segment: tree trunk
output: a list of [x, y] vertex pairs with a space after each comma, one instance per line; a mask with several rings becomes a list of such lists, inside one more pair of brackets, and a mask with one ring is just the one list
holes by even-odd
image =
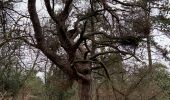
[[128, 96], [125, 96], [124, 100], [129, 100]]
[[79, 80], [79, 94], [80, 100], [92, 100], [91, 95], [91, 83], [92, 83], [90, 79], [90, 81], [84, 80]]
[[96, 100], [99, 100], [99, 88], [97, 88], [96, 91]]

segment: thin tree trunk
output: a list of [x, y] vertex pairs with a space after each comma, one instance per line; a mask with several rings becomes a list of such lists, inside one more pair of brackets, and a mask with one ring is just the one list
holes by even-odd
[[149, 34], [147, 37], [147, 45], [148, 57], [149, 69], [152, 70], [152, 61], [151, 48], [150, 39], [151, 41]]

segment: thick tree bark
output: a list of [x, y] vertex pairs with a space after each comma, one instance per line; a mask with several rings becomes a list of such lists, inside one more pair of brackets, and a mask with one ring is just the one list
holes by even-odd
[[92, 100], [91, 95], [91, 83], [93, 83], [89, 80], [90, 81], [84, 80], [79, 80], [79, 94], [80, 100]]
[[76, 67], [77, 72], [76, 72], [78, 76], [78, 81], [79, 89], [78, 93], [79, 91], [79, 100], [92, 100], [91, 96], [92, 82], [91, 71], [89, 67], [91, 66], [91, 64], [87, 64], [79, 63], [80, 64], [76, 64], [75, 69]]
[[96, 91], [96, 100], [99, 100], [99, 88], [97, 88]]
[[129, 100], [128, 97], [129, 96], [125, 96], [124, 100]]

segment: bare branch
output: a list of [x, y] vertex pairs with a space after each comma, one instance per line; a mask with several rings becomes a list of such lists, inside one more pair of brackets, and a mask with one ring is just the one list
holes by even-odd
[[30, 18], [32, 22], [34, 28], [35, 36], [37, 43], [40, 49], [41, 48], [42, 48], [44, 44], [44, 40], [45, 42], [44, 37], [42, 33], [42, 29], [39, 21], [38, 15], [36, 11], [36, 4], [35, 6], [36, 0], [28, 0], [28, 9], [30, 16]]
[[53, 9], [52, 9], [50, 4], [50, 0], [44, 0], [45, 4], [46, 7], [49, 14], [54, 21], [58, 23], [57, 19], [57, 15], [55, 14]]

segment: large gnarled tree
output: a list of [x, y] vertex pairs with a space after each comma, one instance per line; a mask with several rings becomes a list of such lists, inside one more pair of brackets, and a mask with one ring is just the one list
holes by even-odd
[[[128, 12], [128, 10], [122, 8], [118, 8], [117, 3], [128, 7], [136, 7], [139, 9], [148, 10], [144, 6], [140, 6], [140, 2], [133, 3], [123, 2], [116, 0], [111, 1], [103, 0], [94, 0], [80, 1], [81, 3], [85, 3], [91, 6], [81, 5], [86, 7], [82, 10], [80, 5], [76, 4], [77, 0], [63, 0], [59, 3], [63, 4], [63, 7], [61, 11], [56, 12], [55, 8], [55, 4], [54, 0], [44, 0], [45, 6], [48, 13], [54, 24], [55, 31], [51, 32], [50, 31], [46, 32], [43, 31], [38, 14], [36, 10], [36, 0], [28, 0], [28, 9], [33, 26], [34, 30], [34, 35], [36, 42], [35, 44], [30, 44], [35, 47], [41, 50], [44, 55], [49, 59], [58, 67], [68, 76], [70, 80], [75, 80], [79, 82], [80, 88], [80, 100], [89, 100], [91, 99], [90, 95], [91, 87], [92, 80], [91, 75], [92, 70], [103, 68], [108, 79], [110, 78], [107, 70], [104, 64], [99, 57], [100, 56], [112, 53], [116, 53], [124, 55], [130, 55], [137, 59], [135, 60], [142, 61], [136, 57], [133, 51], [129, 52], [121, 48], [121, 45], [130, 45], [130, 47], [135, 48], [138, 46], [138, 42], [139, 41], [133, 41], [133, 39], [139, 39], [136, 37], [132, 37], [130, 36], [126, 38], [120, 37], [127, 33], [131, 29], [127, 30], [123, 26], [123, 21], [121, 20], [122, 16], [118, 16], [124, 12]], [[122, 95], [126, 95], [115, 89], [113, 89]], [[58, 53], [59, 50], [63, 52], [65, 55]], [[147, 30], [143, 29], [142, 32], [143, 33]], [[132, 40], [129, 44], [129, 38]], [[92, 66], [95, 64], [100, 66]], [[75, 21], [69, 21], [73, 19]], [[76, 20], [74, 19], [76, 16]], [[72, 18], [69, 17], [72, 16]], [[135, 42], [137, 43], [133, 44]]]

